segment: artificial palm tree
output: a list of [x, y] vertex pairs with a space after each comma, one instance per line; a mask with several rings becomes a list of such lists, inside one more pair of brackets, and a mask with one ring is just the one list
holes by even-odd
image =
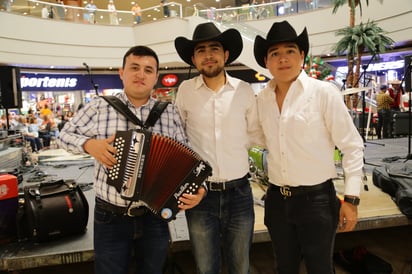
[[[394, 42], [390, 37], [386, 36], [386, 32], [373, 21], [368, 21], [366, 24], [362, 23], [353, 27], [347, 27], [336, 32], [336, 36], [343, 36], [334, 46], [334, 50], [337, 54], [341, 54], [345, 52], [347, 56], [356, 56], [356, 59], [348, 60], [348, 77], [352, 72], [352, 80], [347, 79], [348, 87], [359, 87], [359, 80], [362, 57], [365, 51], [366, 50], [373, 55], [385, 52], [387, 48], [393, 46]], [[354, 105], [357, 106], [357, 97], [355, 94], [354, 99]], [[355, 70], [353, 73], [353, 68], [355, 65]]]
[[[362, 16], [362, 0], [333, 0], [334, 7], [332, 13], [336, 13], [339, 8], [347, 4], [349, 8], [349, 27], [352, 28], [355, 26], [355, 22], [356, 8], [359, 8], [360, 14]], [[356, 55], [353, 51], [352, 47], [348, 47], [346, 52], [347, 60], [348, 73], [346, 79], [346, 84], [348, 88], [354, 87], [358, 87], [357, 79], [354, 75], [353, 69], [354, 67], [354, 60]], [[369, 6], [369, 0], [365, 0], [366, 5]], [[384, 0], [376, 0], [381, 3]], [[349, 104], [349, 99], [345, 101]], [[357, 98], [355, 95], [355, 101]]]

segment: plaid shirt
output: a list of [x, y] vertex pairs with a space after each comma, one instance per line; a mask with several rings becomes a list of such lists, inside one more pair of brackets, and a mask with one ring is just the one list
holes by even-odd
[[[136, 128], [136, 126], [119, 113], [103, 99], [98, 97], [93, 100], [82, 108], [70, 121], [66, 123], [57, 140], [60, 147], [74, 154], [82, 154], [86, 153], [83, 148], [84, 143], [91, 138], [100, 139], [105, 139], [113, 135], [118, 131], [123, 131]], [[188, 146], [187, 139], [181, 121], [180, 117], [174, 105], [170, 103], [152, 129], [153, 132], [170, 137]], [[96, 196], [112, 204], [120, 206], [127, 206], [129, 202], [123, 199], [113, 186], [106, 184], [107, 176], [107, 171], [105, 167], [97, 161], [95, 161], [94, 179], [95, 177], [94, 187], [96, 192]], [[124, 93], [120, 93], [117, 95], [142, 122], [146, 121], [149, 114], [154, 105], [156, 100], [152, 98], [144, 105], [138, 108], [131, 104]]]

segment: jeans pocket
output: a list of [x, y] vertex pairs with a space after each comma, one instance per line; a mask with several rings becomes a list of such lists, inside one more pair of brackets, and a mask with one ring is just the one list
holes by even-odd
[[98, 224], [108, 224], [112, 222], [114, 217], [114, 215], [110, 212], [104, 210], [97, 207], [95, 207], [94, 214], [94, 222]]

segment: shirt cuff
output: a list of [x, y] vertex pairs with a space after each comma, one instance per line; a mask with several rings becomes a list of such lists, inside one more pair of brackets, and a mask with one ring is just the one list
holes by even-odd
[[350, 177], [345, 180], [345, 184], [344, 195], [356, 196], [359, 197], [360, 195], [362, 180], [363, 179], [359, 176], [352, 176], [354, 177]]

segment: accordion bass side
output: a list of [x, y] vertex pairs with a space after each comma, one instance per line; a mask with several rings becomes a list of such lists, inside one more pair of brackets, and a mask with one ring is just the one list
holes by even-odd
[[199, 187], [212, 172], [212, 168], [207, 162], [203, 161], [199, 155], [191, 149], [169, 137], [163, 136], [146, 130], [136, 129], [138, 130], [118, 131], [115, 138], [114, 145], [117, 150], [116, 158], [118, 163], [109, 171], [107, 178], [107, 183], [115, 187], [123, 199], [133, 201], [142, 201], [154, 214], [167, 221], [174, 219], [179, 210], [178, 206], [180, 203], [179, 198], [185, 193], [191, 194], [196, 193]]

